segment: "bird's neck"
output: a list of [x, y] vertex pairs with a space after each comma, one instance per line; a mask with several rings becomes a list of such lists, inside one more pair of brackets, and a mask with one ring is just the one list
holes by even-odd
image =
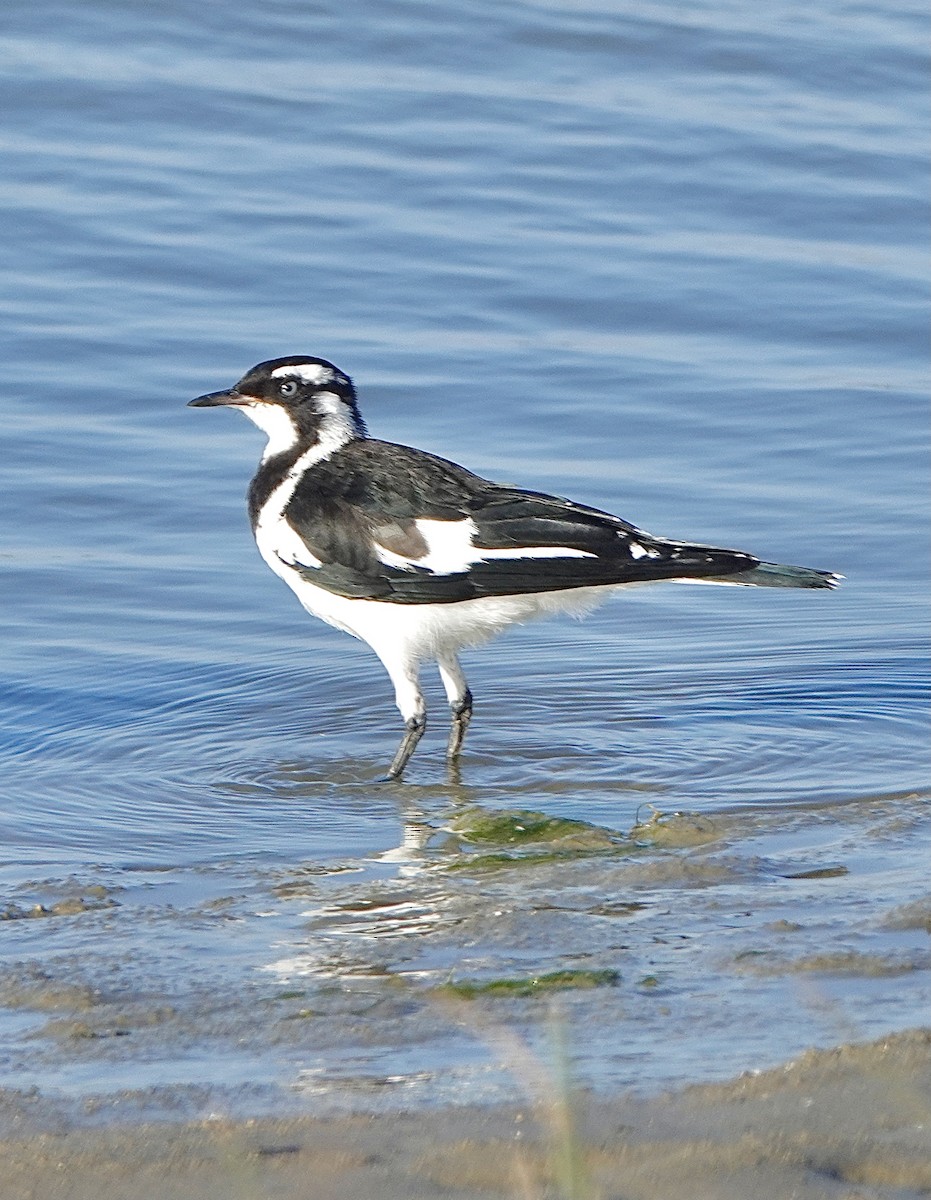
[[340, 449], [363, 436], [349, 423], [329, 423], [324, 421], [313, 431], [299, 431], [291, 444], [280, 448], [274, 446], [271, 437], [257, 472], [250, 485], [248, 496], [250, 516], [254, 528], [260, 512], [277, 488], [281, 488], [292, 493], [300, 480], [318, 464], [328, 459]]

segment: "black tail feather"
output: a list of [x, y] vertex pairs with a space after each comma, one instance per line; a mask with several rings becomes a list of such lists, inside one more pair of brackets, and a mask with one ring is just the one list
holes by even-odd
[[760, 562], [755, 568], [730, 574], [708, 578], [708, 582], [745, 586], [835, 589], [844, 577], [839, 574], [805, 567], [764, 562]]

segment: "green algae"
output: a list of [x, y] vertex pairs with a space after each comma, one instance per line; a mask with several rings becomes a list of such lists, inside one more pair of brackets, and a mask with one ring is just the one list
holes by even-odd
[[631, 849], [625, 838], [615, 831], [583, 821], [554, 816], [530, 810], [490, 810], [475, 806], [460, 812], [450, 826], [461, 845], [481, 847], [483, 852], [462, 854], [458, 859], [447, 864], [449, 870], [493, 870], [506, 867], [541, 865], [574, 858], [622, 853]]
[[845, 865], [807, 869], [782, 875], [786, 880], [810, 880], [828, 878], [842, 877], [849, 874], [849, 870]]
[[620, 982], [620, 974], [615, 970], [567, 969], [530, 977], [510, 979], [500, 979], [483, 982], [469, 981], [450, 981], [434, 990], [438, 994], [468, 1000], [484, 997], [525, 997], [559, 991], [614, 986]]
[[552, 842], [569, 837], [590, 839], [594, 834], [599, 841], [611, 835], [609, 831], [580, 820], [552, 816], [531, 810], [489, 810], [474, 806], [460, 813], [452, 824], [453, 830], [464, 840], [471, 843], [501, 845], [534, 842]]

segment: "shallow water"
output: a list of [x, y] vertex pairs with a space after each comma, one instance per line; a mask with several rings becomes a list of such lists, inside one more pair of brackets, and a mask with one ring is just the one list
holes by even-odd
[[[8, 5], [1, 40], [6, 361], [0, 763], [3, 904], [14, 919], [0, 926], [0, 1071], [9, 1085], [126, 1106], [128, 1091], [162, 1104], [350, 1107], [482, 1098], [516, 1087], [483, 1023], [520, 1032], [544, 1056], [546, 1001], [508, 1001], [468, 1020], [433, 997], [444, 978], [507, 979], [592, 964], [621, 972], [617, 987], [565, 993], [578, 1078], [603, 1090], [729, 1073], [774, 1062], [806, 1045], [900, 1028], [927, 1018], [926, 919], [889, 916], [927, 895], [927, 421], [923, 20], [911, 4], [759, 12], [723, 2], [688, 7], [514, 4], [455, 11], [431, 3], [338, 9], [284, 1], [251, 13], [235, 5]], [[402, 787], [375, 785], [400, 735], [388, 681], [368, 649], [310, 620], [254, 553], [241, 500], [261, 442], [245, 421], [183, 408], [189, 396], [230, 383], [256, 360], [301, 350], [330, 357], [354, 376], [372, 433], [444, 454], [491, 476], [574, 496], [669, 536], [690, 537], [845, 573], [837, 594], [673, 587], [637, 590], [576, 622], [531, 625], [466, 659], [477, 707], [458, 784], [444, 779], [441, 689], [428, 679], [435, 719]], [[466, 804], [571, 817], [627, 834], [647, 805], [713, 822], [712, 841], [480, 873], [447, 869], [467, 852], [445, 832]], [[789, 882], [784, 875], [827, 866], [849, 874]], [[818, 965], [827, 943], [855, 957]]]

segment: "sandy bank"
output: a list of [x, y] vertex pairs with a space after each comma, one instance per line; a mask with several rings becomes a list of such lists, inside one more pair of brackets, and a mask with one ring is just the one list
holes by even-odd
[[571, 1106], [575, 1135], [564, 1137], [565, 1114], [560, 1107], [465, 1109], [375, 1118], [295, 1119], [158, 1124], [42, 1132], [35, 1127], [36, 1105], [8, 1093], [3, 1099], [5, 1121], [20, 1131], [0, 1142], [3, 1200], [252, 1200], [266, 1197], [281, 1200], [453, 1198], [582, 1196], [631, 1200], [743, 1200], [754, 1198], [897, 1200], [931, 1194], [931, 1030], [915, 1030], [870, 1043], [810, 1052], [781, 1068], [719, 1084], [696, 1086], [644, 1101], [628, 1096], [607, 1102], [581, 1097]]

